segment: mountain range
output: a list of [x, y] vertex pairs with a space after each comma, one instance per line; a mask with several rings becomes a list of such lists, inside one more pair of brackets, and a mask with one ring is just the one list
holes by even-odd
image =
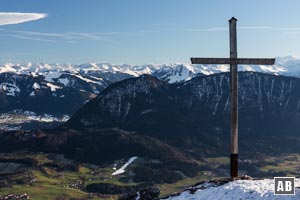
[[[158, 75], [156, 77], [167, 80], [171, 83], [177, 82], [188, 79], [194, 74], [200, 73], [206, 75], [222, 72], [225, 72], [229, 70], [229, 66], [225, 65], [192, 65], [187, 63], [159, 64], [130, 65], [126, 64], [116, 65], [108, 63], [96, 63], [74, 64], [53, 64], [39, 63], [31, 64], [33, 63], [21, 64], [7, 63], [0, 66], [0, 73], [10, 72], [18, 74], [43, 75], [50, 78], [47, 79], [58, 78], [61, 73], [66, 73], [86, 75], [88, 76], [104, 74], [124, 74], [136, 77], [145, 74], [161, 74], [160, 78]], [[285, 57], [276, 57], [275, 65], [271, 66], [259, 65], [243, 65], [239, 67], [239, 71], [249, 71], [270, 73], [276, 75], [299, 76], [299, 72], [300, 58], [293, 56], [287, 56]], [[103, 76], [103, 80], [109, 81], [110, 77]], [[186, 74], [185, 75], [186, 71], [191, 72]], [[177, 78], [171, 76], [177, 76]]]
[[[0, 129], [9, 130], [21, 129], [28, 130], [56, 126], [66, 120], [86, 103], [96, 97], [99, 93], [112, 84], [130, 78], [137, 77], [144, 74], [148, 74], [172, 84], [177, 83], [186, 82], [197, 76], [206, 76], [214, 74], [226, 72], [229, 66], [225, 65], [211, 65], [171, 64], [167, 64], [157, 65], [153, 64], [143, 65], [114, 65], [107, 63], [91, 63], [78, 65], [66, 64], [59, 65], [57, 64], [53, 65], [41, 63], [37, 64], [33, 64], [29, 63], [24, 65], [7, 63], [0, 67]], [[300, 59], [292, 56], [277, 58], [275, 66], [240, 66], [240, 71], [246, 71], [261, 72], [276, 75], [281, 75], [295, 77], [299, 77], [300, 67]]]
[[[229, 147], [229, 73], [218, 73], [212, 75], [195, 77], [188, 81], [172, 84], [168, 83], [150, 75], [143, 75], [136, 78], [131, 78], [112, 84], [103, 90], [100, 94], [78, 110], [67, 122], [55, 129], [42, 131], [22, 131], [8, 132], [0, 134], [1, 151], [6, 151], [25, 148], [37, 151], [47, 151], [63, 153], [69, 157], [83, 162], [100, 163], [123, 158], [136, 156], [162, 160], [177, 169], [185, 166], [191, 173], [197, 171], [195, 167], [187, 168], [189, 166], [196, 166], [197, 160], [201, 160], [206, 157], [227, 156]], [[300, 123], [300, 79], [295, 77], [278, 76], [274, 75], [254, 72], [239, 72], [239, 123], [240, 141], [241, 159], [252, 158], [260, 154], [272, 155], [277, 153], [299, 152], [300, 141], [299, 137]]]
[[[37, 64], [33, 64], [29, 63], [25, 65], [7, 63], [0, 67], [0, 113], [4, 113], [18, 110], [29, 111], [38, 114], [50, 114], [56, 116], [72, 114], [88, 101], [92, 99], [110, 84], [129, 78], [137, 77], [143, 74], [149, 74], [169, 83], [175, 83], [187, 81], [196, 76], [203, 76], [229, 71], [229, 66], [225, 65], [210, 65], [172, 64], [167, 64], [157, 65], [153, 64], [143, 65], [114, 65], [107, 63], [92, 63], [77, 65], [66, 64], [58, 65], [53, 65], [41, 63]], [[265, 66], [261, 65], [253, 66], [240, 66], [240, 71], [250, 71], [267, 73], [271, 74], [298, 77], [300, 76], [300, 59], [290, 56], [286, 57], [277, 58], [275, 66]]]

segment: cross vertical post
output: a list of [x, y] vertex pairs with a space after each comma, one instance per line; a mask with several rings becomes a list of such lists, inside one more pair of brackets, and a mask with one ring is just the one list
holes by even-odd
[[237, 62], [235, 62], [237, 59], [237, 42], [236, 21], [238, 21], [234, 18], [229, 19], [230, 47], [230, 58], [231, 62], [230, 67], [230, 100], [231, 104], [230, 111], [231, 109], [230, 116], [230, 155], [230, 174], [232, 179], [234, 179], [238, 177], [238, 81], [237, 66]]

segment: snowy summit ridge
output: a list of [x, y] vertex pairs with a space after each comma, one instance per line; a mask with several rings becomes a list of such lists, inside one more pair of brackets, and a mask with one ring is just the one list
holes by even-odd
[[[203, 188], [196, 190], [193, 194], [189, 191], [185, 191], [177, 196], [173, 196], [163, 200], [224, 200], [282, 200], [293, 200], [300, 199], [300, 191], [296, 188], [295, 195], [288, 195], [284, 196], [280, 195], [274, 195], [274, 179], [265, 179], [263, 180], [239, 180], [235, 181], [216, 187], [212, 185], [205, 183], [195, 187], [199, 188]], [[296, 179], [295, 184], [296, 187], [299, 187], [300, 185], [299, 179]]]

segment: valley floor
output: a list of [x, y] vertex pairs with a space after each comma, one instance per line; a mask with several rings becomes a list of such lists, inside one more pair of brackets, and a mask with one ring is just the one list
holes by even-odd
[[13, 110], [15, 111], [0, 114], [0, 130], [6, 131], [15, 130], [28, 130], [39, 129], [52, 128], [57, 126], [62, 123], [67, 121], [70, 117], [66, 115], [58, 116], [54, 116], [46, 114], [42, 115], [38, 115], [34, 112], [18, 110]]

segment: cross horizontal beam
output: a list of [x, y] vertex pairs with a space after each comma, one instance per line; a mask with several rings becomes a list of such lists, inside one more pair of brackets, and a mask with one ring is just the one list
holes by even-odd
[[248, 65], [246, 64], [253, 65], [272, 65], [275, 63], [275, 59], [273, 58], [239, 58], [235, 59], [229, 58], [191, 58], [192, 65], [193, 64], [233, 64]]

